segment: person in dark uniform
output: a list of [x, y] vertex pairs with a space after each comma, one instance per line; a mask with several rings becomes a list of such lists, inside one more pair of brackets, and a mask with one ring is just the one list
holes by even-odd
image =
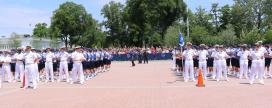
[[[267, 78], [267, 75], [269, 75], [269, 71], [271, 71], [269, 69], [271, 61], [271, 56], [270, 58], [269, 54], [265, 54], [265, 73], [264, 78]], [[265, 48], [267, 51], [267, 52], [271, 52], [268, 50], [270, 49], [268, 45], [266, 45]]]
[[213, 64], [214, 58], [211, 56], [213, 52], [213, 49], [208, 47], [209, 46], [206, 46], [206, 50], [208, 50], [208, 57], [207, 62], [208, 72], [208, 74], [209, 72], [208, 77], [212, 76], [213, 70]]
[[148, 55], [147, 50], [144, 50], [143, 55], [144, 64], [148, 64]]
[[180, 76], [182, 75], [183, 69], [183, 64], [182, 51], [179, 49], [177, 49], [175, 53], [176, 61], [176, 67], [177, 75]]
[[233, 69], [233, 73], [234, 71], [233, 76], [238, 77], [239, 77], [239, 67], [240, 69], [239, 61], [239, 57], [237, 55], [238, 51], [239, 53], [239, 49], [236, 45], [231, 51], [232, 55], [231, 58], [231, 62]]
[[135, 62], [136, 57], [136, 53], [134, 49], [133, 48], [130, 52], [130, 59], [132, 63], [132, 67], [136, 66], [135, 65], [134, 60]]
[[14, 58], [15, 50], [12, 50], [9, 52], [12, 58], [12, 60], [10, 64], [11, 68], [11, 72], [12, 72], [14, 76], [15, 74], [15, 70], [16, 60]]
[[137, 50], [138, 58], [138, 64], [142, 64], [143, 54], [141, 49], [140, 48]]

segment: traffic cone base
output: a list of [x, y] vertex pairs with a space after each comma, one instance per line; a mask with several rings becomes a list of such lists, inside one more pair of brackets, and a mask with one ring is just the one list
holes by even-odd
[[204, 80], [203, 81], [202, 69], [199, 70], [198, 79], [198, 83], [195, 85], [198, 87], [205, 87]]

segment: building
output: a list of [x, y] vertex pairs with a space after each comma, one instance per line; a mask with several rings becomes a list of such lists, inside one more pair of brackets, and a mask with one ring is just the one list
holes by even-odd
[[24, 47], [29, 45], [37, 49], [41, 49], [50, 47], [53, 48], [59, 48], [65, 45], [64, 44], [64, 43], [59, 40], [53, 40], [41, 38], [42, 39], [38, 38], [32, 37], [28, 35], [17, 35], [15, 36], [6, 37], [2, 36], [0, 38], [0, 50], [7, 50], [14, 49], [20, 47]]

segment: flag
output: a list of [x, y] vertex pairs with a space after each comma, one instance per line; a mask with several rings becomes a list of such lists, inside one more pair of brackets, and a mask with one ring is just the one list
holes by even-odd
[[179, 32], [178, 36], [179, 34], [179, 45], [182, 47], [184, 45], [184, 41], [183, 36], [181, 32]]

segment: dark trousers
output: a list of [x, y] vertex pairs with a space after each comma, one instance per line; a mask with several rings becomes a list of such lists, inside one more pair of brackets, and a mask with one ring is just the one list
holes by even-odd
[[144, 65], [145, 63], [148, 64], [148, 58], [144, 57]]
[[142, 64], [142, 57], [140, 56], [138, 56], [138, 63], [141, 64]]
[[132, 66], [135, 66], [134, 60], [131, 60], [132, 64]]

